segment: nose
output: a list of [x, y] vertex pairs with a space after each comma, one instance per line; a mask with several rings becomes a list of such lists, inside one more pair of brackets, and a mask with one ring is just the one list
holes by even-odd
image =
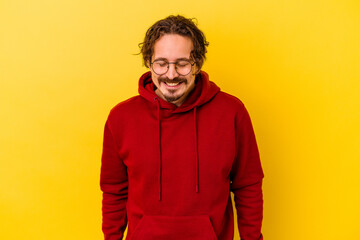
[[175, 64], [169, 64], [169, 68], [167, 74], [166, 72], [166, 76], [170, 79], [175, 79], [173, 78], [178, 77], [178, 72], [177, 74]]

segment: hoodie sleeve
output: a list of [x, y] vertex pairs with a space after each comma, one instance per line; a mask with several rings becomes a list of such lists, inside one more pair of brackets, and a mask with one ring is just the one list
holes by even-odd
[[234, 198], [237, 214], [238, 228], [241, 239], [246, 240], [262, 240], [261, 228], [263, 216], [262, 180], [264, 176], [262, 169], [255, 137], [249, 114], [243, 105], [242, 106], [243, 110], [236, 115], [235, 125], [236, 133], [235, 139], [236, 143], [236, 154], [230, 175], [231, 184], [230, 189], [234, 194]]
[[128, 196], [128, 186], [127, 169], [119, 155], [117, 149], [114, 137], [110, 129], [108, 121], [107, 120], [105, 127], [104, 134], [102, 158], [100, 181], [100, 186], [103, 193], [102, 208], [102, 229], [104, 234], [105, 240], [121, 240], [127, 225], [126, 204]]

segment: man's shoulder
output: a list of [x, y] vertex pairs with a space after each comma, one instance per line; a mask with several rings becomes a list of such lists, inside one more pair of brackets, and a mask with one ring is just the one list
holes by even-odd
[[115, 111], [120, 110], [124, 108], [127, 108], [132, 107], [137, 104], [138, 104], [140, 100], [141, 102], [141, 98], [140, 95], [137, 95], [122, 101], [116, 104], [111, 110], [111, 111]]
[[220, 104], [223, 107], [228, 109], [232, 109], [236, 111], [242, 110], [245, 109], [244, 103], [237, 97], [228, 93], [221, 91], [220, 90], [218, 94], [217, 94], [215, 99], [219, 105]]
[[123, 116], [124, 114], [128, 114], [138, 110], [139, 107], [143, 105], [143, 99], [141, 96], [137, 95], [138, 96], [135, 96], [120, 102], [117, 104], [110, 110], [109, 117]]

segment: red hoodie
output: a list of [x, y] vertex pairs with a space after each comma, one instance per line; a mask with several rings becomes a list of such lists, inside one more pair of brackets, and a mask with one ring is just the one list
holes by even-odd
[[240, 237], [244, 240], [262, 240], [261, 230], [263, 206], [262, 191], [261, 187], [263, 174], [256, 142], [249, 115], [241, 101], [235, 97], [220, 91], [219, 87], [209, 80], [205, 71], [196, 77], [196, 86], [182, 105], [178, 107], [158, 97], [154, 91], [155, 87], [151, 79], [151, 75], [148, 71], [139, 80], [139, 95], [120, 103], [111, 110], [105, 125], [100, 184], [103, 195], [103, 230], [106, 240], [121, 240], [128, 223], [127, 240], [232, 240], [234, 233], [233, 210], [229, 191], [234, 192]]

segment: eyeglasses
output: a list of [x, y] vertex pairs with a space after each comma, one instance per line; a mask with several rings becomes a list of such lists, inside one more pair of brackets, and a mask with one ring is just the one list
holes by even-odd
[[175, 69], [178, 74], [184, 76], [188, 75], [191, 72], [192, 68], [192, 66], [197, 62], [192, 63], [188, 60], [181, 60], [174, 62], [167, 62], [169, 61], [158, 59], [160, 60], [155, 60], [154, 62], [150, 63], [151, 67], [152, 70], [158, 75], [162, 75], [167, 73], [169, 69], [169, 65], [171, 64], [175, 64]]

